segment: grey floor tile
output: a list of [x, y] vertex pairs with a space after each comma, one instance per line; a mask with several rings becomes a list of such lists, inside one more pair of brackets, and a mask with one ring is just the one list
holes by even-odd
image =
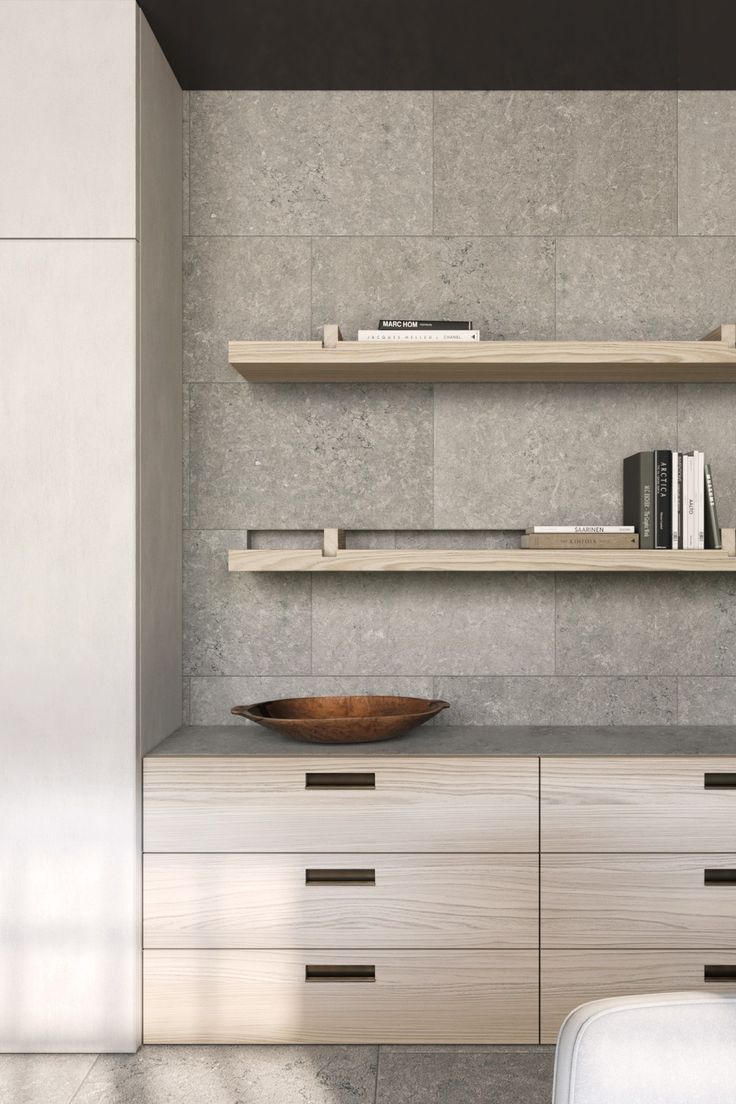
[[185, 239], [183, 263], [183, 355], [184, 375], [187, 380], [218, 380], [232, 384], [242, 379], [228, 363], [228, 342], [232, 340], [307, 340], [310, 335], [310, 241], [302, 238], [231, 238], [201, 237]]
[[676, 233], [676, 92], [663, 91], [466, 91], [435, 93], [435, 234], [615, 234], [648, 235]]
[[383, 528], [432, 526], [432, 459], [433, 399], [431, 386], [416, 384], [361, 385], [357, 384], [260, 384], [256, 385], [192, 384], [191, 389], [190, 432], [190, 497], [191, 525], [201, 528]]
[[713, 675], [736, 676], [736, 581], [733, 576], [712, 574], [670, 576], [582, 575], [557, 575], [556, 592], [556, 665], [559, 674], [594, 675], [653, 675], [676, 676]]
[[445, 1047], [397, 1046], [382, 1046], [380, 1050], [377, 1104], [548, 1104], [551, 1098], [554, 1061], [554, 1046], [449, 1046]]
[[671, 678], [545, 676], [453, 677], [435, 678], [434, 696], [451, 702], [451, 709], [441, 714], [436, 723], [458, 725], [657, 725], [677, 723], [677, 679]]
[[471, 319], [484, 339], [548, 339], [554, 337], [554, 246], [550, 240], [537, 238], [502, 239], [482, 238], [350, 238], [318, 238], [314, 240], [313, 279], [313, 336], [317, 338], [323, 323], [338, 322], [346, 339], [355, 339], [359, 328], [374, 328], [382, 316]]
[[184, 675], [272, 674], [291, 675], [307, 674], [310, 670], [310, 579], [308, 575], [288, 574], [229, 573], [227, 569], [227, 549], [247, 547], [247, 533], [235, 531], [190, 531], [184, 534]]
[[376, 1070], [376, 1047], [320, 1046], [228, 1046], [177, 1047], [145, 1046], [135, 1055], [102, 1055], [76, 1097], [73, 1104], [373, 1104]]
[[313, 672], [325, 675], [358, 675], [423, 676], [447, 674], [552, 674], [554, 670], [554, 579], [551, 575], [380, 574], [313, 576]]
[[230, 714], [230, 706], [280, 698], [324, 695], [365, 694], [395, 694], [433, 698], [432, 677], [417, 678], [386, 677], [326, 677], [322, 676], [284, 677], [263, 676], [259, 677], [203, 677], [191, 679], [191, 725], [226, 725], [256, 727], [249, 722]]
[[719, 725], [736, 726], [736, 677], [682, 677], [678, 679], [678, 719], [680, 724]]
[[[435, 387], [435, 526], [442, 528], [477, 528], [522, 529], [531, 524], [619, 524], [622, 516], [622, 459], [628, 454], [654, 446], [676, 447], [676, 385], [504, 384], [442, 384]], [[657, 440], [651, 439], [656, 426]]]
[[557, 337], [562, 340], [649, 339], [698, 340], [720, 323], [733, 319], [736, 299], [736, 239], [695, 237], [623, 238], [598, 238], [558, 239], [557, 248]]
[[209, 92], [191, 92], [190, 185], [190, 224], [192, 234], [245, 235], [376, 234], [431, 233], [432, 221], [432, 92], [423, 91], [255, 91]]
[[709, 235], [736, 235], [736, 91], [680, 91], [678, 118], [679, 230], [680, 234]]
[[0, 1104], [68, 1104], [94, 1064], [96, 1058], [95, 1054], [1, 1054], [0, 1059]]

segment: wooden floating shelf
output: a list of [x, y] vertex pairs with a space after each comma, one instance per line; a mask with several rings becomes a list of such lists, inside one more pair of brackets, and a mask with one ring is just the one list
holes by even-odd
[[281, 342], [255, 342], [235, 341], [229, 342], [229, 363], [250, 382], [580, 382], [614, 383], [637, 382], [736, 382], [736, 324], [720, 326], [701, 341], [508, 342], [502, 341], [449, 343], [413, 342], [371, 342], [341, 341], [338, 326], [326, 326], [323, 341]]
[[736, 571], [736, 529], [722, 529], [723, 549], [699, 551], [605, 550], [541, 550], [525, 549], [421, 550], [409, 549], [385, 550], [345, 549], [340, 530], [325, 530], [323, 550], [229, 550], [228, 569], [232, 572], [631, 572], [643, 573], [724, 572]]

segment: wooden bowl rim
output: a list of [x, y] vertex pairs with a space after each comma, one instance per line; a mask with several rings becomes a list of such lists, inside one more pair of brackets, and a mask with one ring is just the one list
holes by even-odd
[[[403, 718], [424, 717], [431, 713], [437, 713], [451, 706], [445, 699], [427, 699], [418, 697], [397, 695], [316, 695], [304, 698], [292, 697], [280, 699], [271, 699], [246, 705], [238, 705], [231, 707], [231, 714], [248, 718], [258, 722], [265, 721], [276, 722], [280, 725], [304, 724], [306, 722], [324, 724], [391, 720], [398, 720]], [[260, 711], [263, 707], [283, 702], [310, 701], [343, 701], [350, 697], [373, 698], [378, 700], [397, 699], [408, 702], [424, 703], [425, 708], [412, 713], [380, 713], [351, 717], [340, 716], [300, 717], [273, 717]]]

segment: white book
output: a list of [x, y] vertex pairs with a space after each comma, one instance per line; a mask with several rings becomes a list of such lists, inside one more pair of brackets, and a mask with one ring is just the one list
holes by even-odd
[[676, 549], [680, 548], [680, 509], [681, 477], [679, 467], [679, 455], [677, 451], [672, 451], [671, 501], [672, 549]]
[[694, 458], [691, 453], [683, 454], [683, 535], [684, 539], [683, 548], [688, 549], [693, 549], [694, 523], [694, 503], [693, 499], [694, 479]]
[[445, 343], [468, 342], [478, 342], [480, 338], [480, 330], [426, 330], [416, 331], [394, 330], [358, 330], [358, 341], [397, 342], [441, 342]]
[[695, 534], [695, 543], [694, 547], [701, 550], [705, 548], [704, 533], [705, 505], [705, 474], [704, 453], [696, 450], [695, 457], [695, 516], [696, 521]]
[[542, 526], [533, 526], [526, 529], [526, 535], [537, 534], [628, 534], [635, 532], [635, 527], [623, 525], [617, 526], [589, 525], [557, 526]]

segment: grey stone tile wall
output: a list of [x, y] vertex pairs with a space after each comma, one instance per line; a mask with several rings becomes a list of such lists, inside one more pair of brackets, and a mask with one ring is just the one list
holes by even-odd
[[231, 704], [294, 694], [395, 691], [448, 698], [454, 705], [436, 724], [736, 724], [736, 583], [726, 576], [331, 575], [228, 575], [225, 556], [229, 547], [317, 547], [322, 526], [344, 526], [351, 547], [513, 547], [527, 523], [620, 521], [620, 458], [643, 447], [704, 447], [713, 466], [722, 524], [736, 523], [736, 387], [709, 385], [311, 385], [248, 385], [226, 364], [228, 339], [316, 339], [324, 322], [337, 321], [348, 338], [383, 314], [472, 317], [487, 339], [697, 339], [722, 321], [736, 321], [736, 92], [649, 92], [193, 92], [185, 97], [184, 231], [185, 461], [185, 715], [195, 724], [242, 723], [228, 714]]

